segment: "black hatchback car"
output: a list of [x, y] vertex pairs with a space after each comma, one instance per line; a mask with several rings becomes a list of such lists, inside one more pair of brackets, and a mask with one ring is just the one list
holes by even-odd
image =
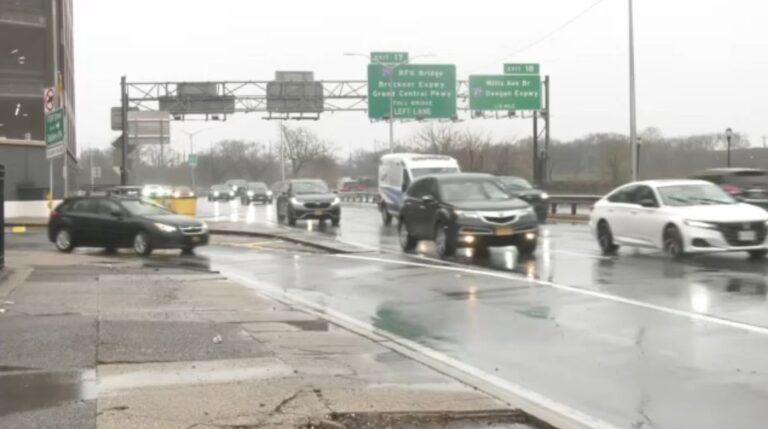
[[419, 240], [433, 240], [439, 257], [452, 256], [458, 247], [471, 247], [482, 249], [492, 246], [502, 246], [515, 245], [521, 254], [528, 255], [533, 253], [537, 246], [539, 224], [534, 210], [525, 202], [509, 195], [495, 176], [485, 174], [465, 173], [426, 176], [417, 180], [408, 188], [400, 214], [399, 233], [401, 247], [406, 251], [412, 251]]
[[341, 217], [340, 199], [328, 187], [324, 181], [317, 179], [293, 179], [282, 183], [280, 192], [276, 201], [276, 213], [279, 221], [287, 220], [288, 225], [294, 226], [298, 220], [314, 219], [321, 220], [330, 220], [334, 226], [339, 226]]
[[154, 202], [137, 198], [93, 197], [77, 197], [66, 199], [51, 213], [48, 225], [49, 240], [62, 252], [68, 252], [77, 247], [103, 247], [110, 251], [120, 248], [133, 248], [139, 255], [146, 256], [150, 255], [154, 249], [181, 249], [186, 253], [192, 252], [195, 247], [209, 244], [209, 232], [206, 223], [185, 216], [177, 215]]
[[264, 182], [251, 182], [246, 185], [245, 191], [241, 193], [241, 205], [248, 205], [252, 202], [260, 202], [264, 204], [271, 204], [273, 195], [271, 189], [270, 191]]
[[536, 212], [539, 222], [543, 223], [546, 222], [550, 205], [549, 202], [549, 195], [545, 192], [535, 188], [525, 179], [515, 176], [500, 176], [499, 179], [509, 194], [526, 202], [533, 207]]

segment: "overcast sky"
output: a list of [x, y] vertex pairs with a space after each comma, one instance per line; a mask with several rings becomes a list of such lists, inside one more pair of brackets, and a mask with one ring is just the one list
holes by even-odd
[[[419, 61], [456, 64], [458, 79], [466, 79], [469, 74], [501, 74], [503, 62], [538, 62], [552, 80], [553, 139], [569, 139], [594, 132], [628, 132], [628, 79], [627, 0], [604, 0], [557, 33], [547, 36], [596, 2], [592, 0], [515, 0], [450, 2], [434, 0], [391, 0], [384, 2], [326, 0], [267, 2], [248, 0], [75, 0], [75, 47], [78, 137], [80, 148], [94, 146], [105, 147], [117, 134], [110, 129], [109, 108], [119, 104], [119, 79], [125, 73], [130, 81], [271, 80], [275, 70], [312, 70], [317, 80], [366, 79], [366, 59], [346, 56], [342, 53], [393, 50], [437, 56]], [[635, 0], [638, 130], [655, 125], [667, 136], [695, 133], [720, 132], [729, 126], [748, 135], [754, 146], [768, 133], [768, 3], [754, 0]], [[363, 112], [324, 114], [319, 122], [304, 122], [323, 138], [336, 142], [339, 154], [388, 140], [388, 127], [382, 123], [371, 124]], [[236, 114], [223, 123], [186, 122], [173, 124], [173, 130], [211, 128], [195, 137], [196, 146], [203, 149], [224, 137], [265, 142], [278, 139], [277, 124], [256, 114]], [[462, 125], [491, 133], [497, 138], [526, 137], [531, 131], [530, 120], [466, 120]], [[414, 124], [396, 124], [396, 139], [413, 134]], [[188, 139], [177, 131], [171, 139], [177, 149]]]

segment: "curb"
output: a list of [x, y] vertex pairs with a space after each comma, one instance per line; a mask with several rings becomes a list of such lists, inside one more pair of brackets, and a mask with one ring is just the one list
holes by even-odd
[[211, 228], [208, 232], [213, 235], [243, 236], [265, 238], [271, 238], [285, 241], [313, 248], [334, 254], [349, 254], [354, 252], [347, 251], [336, 247], [298, 238], [274, 233], [236, 230], [219, 229]]

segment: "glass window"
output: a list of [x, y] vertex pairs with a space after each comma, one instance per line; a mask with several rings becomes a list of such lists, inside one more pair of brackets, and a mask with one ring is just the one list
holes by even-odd
[[436, 174], [455, 173], [459, 172], [458, 168], [454, 167], [441, 167], [437, 168], [419, 168], [411, 169], [411, 174], [414, 179], [418, 178], [423, 176]]
[[651, 200], [658, 205], [658, 201], [654, 192], [650, 187], [646, 186], [639, 186], [635, 191], [633, 201], [636, 204], [640, 204], [644, 200]]
[[322, 181], [317, 180], [315, 181], [297, 181], [292, 184], [292, 190], [293, 194], [297, 195], [308, 194], [322, 194], [329, 193], [329, 190], [326, 184]]
[[620, 189], [616, 191], [608, 197], [608, 201], [615, 203], [633, 203], [633, 195], [638, 186], [629, 186]]
[[465, 180], [457, 181], [444, 181], [440, 183], [440, 191], [443, 201], [449, 202], [466, 201], [478, 201], [507, 200], [511, 198], [504, 189], [503, 190], [496, 180], [477, 179], [473, 180]]
[[71, 211], [81, 213], [94, 213], [96, 208], [95, 200], [88, 199], [84, 199], [75, 202], [72, 204]]
[[526, 180], [522, 178], [518, 177], [510, 176], [502, 177], [500, 179], [505, 186], [510, 189], [518, 190], [527, 189], [532, 189], [532, 185]]
[[112, 201], [108, 200], [100, 200], [96, 202], [96, 207], [95, 209], [96, 213], [104, 215], [110, 215], [116, 211], [123, 212], [119, 205]]
[[408, 189], [407, 193], [409, 197], [416, 198], [421, 198], [426, 195], [430, 194], [433, 187], [432, 184], [432, 180], [428, 179], [418, 180]]
[[131, 215], [138, 216], [165, 215], [174, 214], [164, 207], [148, 200], [125, 200], [121, 202], [123, 206]]
[[736, 200], [730, 195], [717, 186], [709, 184], [688, 184], [684, 185], [661, 186], [657, 189], [664, 204], [670, 206], [718, 205], [729, 204], [735, 204]]

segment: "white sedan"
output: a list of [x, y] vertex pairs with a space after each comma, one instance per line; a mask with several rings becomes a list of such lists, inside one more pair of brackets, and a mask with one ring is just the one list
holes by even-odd
[[768, 252], [766, 237], [768, 230], [768, 211], [752, 205], [741, 203], [715, 185], [708, 182], [696, 180], [658, 180], [631, 183], [618, 188], [597, 202], [590, 217], [590, 226], [595, 234], [602, 251], [606, 254], [615, 253], [621, 245], [662, 250], [673, 258], [679, 258], [689, 253], [729, 252], [738, 251], [748, 252], [752, 258], [764, 258]]

